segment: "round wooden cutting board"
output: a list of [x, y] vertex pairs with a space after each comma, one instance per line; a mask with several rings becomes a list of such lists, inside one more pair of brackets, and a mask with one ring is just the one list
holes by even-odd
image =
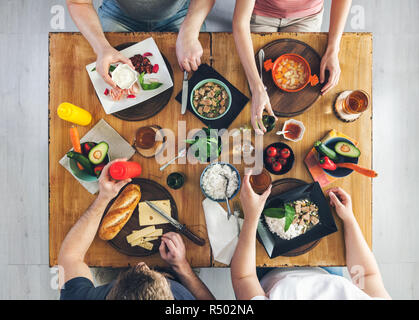
[[[135, 230], [146, 228], [139, 225], [139, 218], [138, 205], [134, 211], [131, 217], [115, 238], [107, 242], [120, 252], [129, 256], [138, 256], [138, 257], [151, 255], [159, 251], [160, 242], [160, 238], [150, 242], [154, 245], [152, 250], [148, 250], [139, 246], [132, 246], [127, 242], [126, 237], [131, 234]], [[140, 202], [147, 200], [151, 201], [156, 200], [170, 200], [171, 206], [171, 216], [178, 221], [178, 213], [176, 204], [173, 198], [167, 190], [161, 185], [151, 180], [139, 178], [134, 178], [131, 183], [139, 185], [141, 190], [141, 197]], [[163, 234], [172, 231], [177, 231], [170, 223], [155, 225], [155, 229], [163, 229]], [[112, 200], [106, 208], [105, 213], [108, 211], [114, 200]]]
[[[118, 118], [125, 121], [141, 121], [152, 117], [161, 111], [168, 103], [172, 95], [174, 89], [174, 85], [172, 87], [157, 95], [145, 101], [131, 107], [111, 114]], [[129, 43], [125, 43], [114, 47], [119, 51], [136, 44], [134, 41]], [[162, 52], [162, 56], [169, 71], [171, 78], [174, 80], [173, 71], [169, 62]]]
[[[276, 116], [283, 117], [290, 117], [298, 115], [308, 110], [313, 103], [320, 97], [321, 84], [320, 83], [315, 86], [308, 85], [300, 91], [296, 92], [286, 92], [278, 88], [273, 81], [271, 70], [267, 72], [263, 67], [263, 81], [267, 89], [272, 108]], [[268, 44], [262, 48], [265, 53], [265, 61], [271, 58], [273, 63], [281, 55], [289, 53], [294, 53], [299, 55], [306, 59], [310, 66], [312, 75], [316, 74], [319, 78], [321, 57], [313, 48], [303, 42], [292, 39], [279, 39]], [[255, 56], [257, 67], [260, 73], [260, 66], [258, 57], [259, 51], [258, 51]]]
[[[272, 189], [270, 197], [273, 197], [288, 191], [295, 188], [303, 185], [307, 185], [308, 183], [302, 180], [291, 178], [286, 178], [284, 179], [277, 180], [272, 183]], [[309, 251], [319, 244], [320, 240], [322, 239], [318, 239], [318, 240], [311, 242], [293, 250], [289, 251], [281, 256], [291, 257], [301, 255]]]

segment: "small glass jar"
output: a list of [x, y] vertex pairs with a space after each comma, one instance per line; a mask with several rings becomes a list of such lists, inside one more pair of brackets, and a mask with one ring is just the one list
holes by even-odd
[[167, 183], [169, 187], [175, 190], [179, 189], [184, 185], [186, 178], [184, 174], [182, 173], [176, 172], [172, 172], [174, 173], [169, 174], [167, 178]]

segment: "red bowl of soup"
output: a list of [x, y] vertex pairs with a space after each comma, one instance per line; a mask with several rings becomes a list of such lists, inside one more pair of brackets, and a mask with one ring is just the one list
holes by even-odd
[[309, 83], [312, 87], [318, 84], [319, 80], [317, 75], [311, 75], [311, 69], [309, 63], [301, 56], [297, 54], [285, 54], [278, 57], [273, 64], [271, 59], [265, 61], [264, 65], [265, 71], [272, 71], [272, 78], [276, 86], [282, 90], [288, 92], [297, 92], [305, 88]]

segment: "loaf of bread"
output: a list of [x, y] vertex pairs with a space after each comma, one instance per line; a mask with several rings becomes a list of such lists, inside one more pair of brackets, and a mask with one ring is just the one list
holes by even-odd
[[103, 219], [99, 229], [99, 237], [104, 240], [110, 240], [114, 238], [120, 231], [124, 226], [130, 218], [134, 210], [138, 204], [141, 198], [141, 191], [139, 186], [134, 184], [130, 184], [125, 188], [111, 206]]

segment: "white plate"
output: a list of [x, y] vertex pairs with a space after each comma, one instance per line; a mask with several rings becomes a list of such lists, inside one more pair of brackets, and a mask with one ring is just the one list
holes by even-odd
[[143, 54], [146, 52], [152, 53], [152, 56], [147, 57], [153, 65], [158, 63], [159, 67], [159, 71], [157, 73], [147, 74], [144, 77], [146, 81], [149, 78], [158, 79], [158, 81], [164, 83], [158, 89], [146, 91], [141, 89], [135, 98], [125, 98], [118, 101], [113, 101], [109, 94], [107, 97], [104, 93], [107, 88], [112, 89], [103, 79], [96, 70], [92, 71], [96, 66], [96, 62], [90, 64], [86, 66], [86, 69], [101, 103], [106, 113], [109, 114], [123, 110], [145, 101], [165, 91], [173, 86], [173, 82], [168, 69], [162, 56], [153, 38], [151, 37], [120, 51], [125, 57], [130, 58], [137, 54]]

